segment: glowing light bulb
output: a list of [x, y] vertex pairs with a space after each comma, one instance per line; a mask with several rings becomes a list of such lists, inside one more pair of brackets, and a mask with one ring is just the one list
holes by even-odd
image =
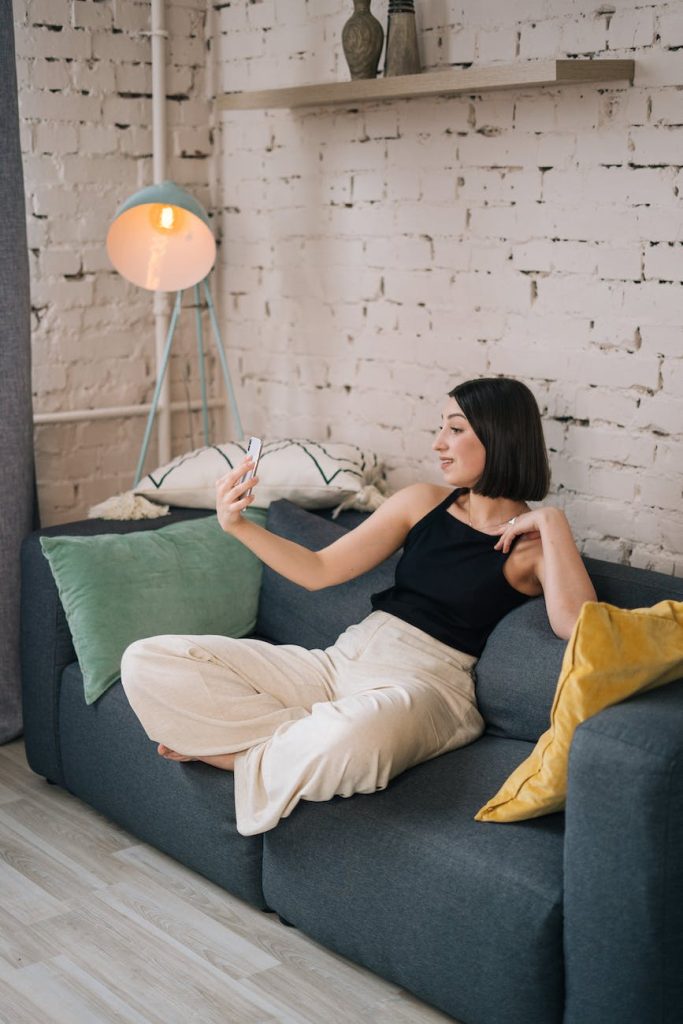
[[182, 228], [183, 222], [185, 218], [183, 210], [178, 207], [166, 204], [151, 204], [150, 209], [150, 219], [153, 226], [156, 230], [163, 234], [177, 234]]

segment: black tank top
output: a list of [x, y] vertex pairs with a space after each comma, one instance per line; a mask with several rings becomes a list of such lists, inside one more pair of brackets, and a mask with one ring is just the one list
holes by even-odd
[[529, 596], [515, 589], [504, 576], [503, 567], [509, 556], [493, 549], [499, 537], [481, 532], [455, 518], [447, 509], [465, 489], [456, 489], [411, 528], [407, 535], [402, 555], [396, 567], [394, 586], [371, 597], [373, 609], [387, 612], [417, 627], [437, 639], [463, 652], [478, 657], [495, 625], [509, 612], [529, 600]]

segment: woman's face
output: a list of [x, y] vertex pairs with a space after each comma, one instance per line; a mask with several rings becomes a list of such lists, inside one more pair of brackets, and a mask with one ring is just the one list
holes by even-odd
[[449, 396], [442, 414], [442, 425], [432, 445], [433, 450], [438, 453], [444, 481], [452, 486], [473, 487], [482, 475], [485, 465], [486, 452], [484, 446], [474, 432], [454, 398]]

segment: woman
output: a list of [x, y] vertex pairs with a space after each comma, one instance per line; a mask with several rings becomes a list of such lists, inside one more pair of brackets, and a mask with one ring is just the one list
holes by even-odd
[[543, 592], [551, 627], [560, 638], [568, 639], [583, 602], [597, 599], [563, 513], [552, 507], [529, 508], [527, 501], [544, 499], [550, 480], [539, 410], [532, 393], [520, 382], [502, 378], [485, 378], [464, 383], [450, 391], [433, 449], [439, 456], [444, 485], [417, 483], [397, 492], [359, 526], [317, 553], [273, 534], [241, 516], [253, 501], [258, 479], [239, 482], [252, 464], [248, 459], [217, 482], [217, 516], [222, 527], [277, 572], [309, 590], [332, 586], [366, 573], [403, 546], [394, 586], [372, 598], [373, 612], [324, 651], [220, 637], [155, 637], [132, 644], [123, 655], [122, 680], [130, 703], [162, 756], [173, 761], [201, 760], [234, 773], [237, 828], [245, 836], [270, 830], [303, 799], [318, 801], [386, 788], [389, 780], [407, 768], [475, 740], [485, 727], [476, 705], [472, 670], [490, 632], [505, 614]]

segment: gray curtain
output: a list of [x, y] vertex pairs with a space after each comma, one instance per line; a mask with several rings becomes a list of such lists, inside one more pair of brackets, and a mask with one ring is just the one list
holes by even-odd
[[30, 305], [24, 191], [20, 148], [12, 0], [0, 0], [0, 744], [17, 737], [22, 730], [19, 646], [19, 611], [20, 589], [19, 557], [21, 541], [33, 526], [34, 494], [31, 389], [30, 376]]

